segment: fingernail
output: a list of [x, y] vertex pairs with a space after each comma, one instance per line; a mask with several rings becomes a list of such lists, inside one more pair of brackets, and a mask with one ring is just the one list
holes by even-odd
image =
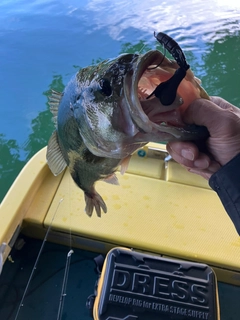
[[187, 170], [192, 173], [199, 174], [200, 171], [196, 169], [190, 168]]
[[214, 173], [220, 169], [221, 167], [221, 165], [217, 163], [213, 163], [215, 164], [211, 164], [208, 168], [209, 171], [213, 173]]
[[189, 160], [193, 161], [194, 157], [194, 155], [190, 150], [186, 149], [182, 149], [181, 151], [181, 155], [185, 158]]

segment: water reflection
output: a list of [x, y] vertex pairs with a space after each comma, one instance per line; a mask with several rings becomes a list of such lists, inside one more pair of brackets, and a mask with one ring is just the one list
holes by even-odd
[[144, 41], [142, 40], [141, 39], [138, 43], [134, 44], [134, 45], [129, 42], [125, 43], [122, 44], [121, 48], [120, 53], [136, 53], [141, 54], [145, 53], [150, 50], [152, 50], [151, 46]]
[[135, 0], [129, 1], [118, 1], [117, 5], [112, 0], [90, 0], [85, 9], [92, 15], [95, 26], [90, 32], [104, 28], [114, 40], [123, 40], [125, 31], [134, 28], [137, 41], [144, 34], [149, 32], [153, 34], [154, 31], [163, 31], [167, 32], [180, 42], [183, 37], [186, 44], [190, 38], [191, 43], [196, 43], [204, 37], [204, 41], [213, 41], [217, 40], [220, 34], [224, 34], [226, 31], [232, 34], [240, 28], [239, 23], [240, 19], [239, 14], [240, 4], [233, 0], [228, 1], [214, 0], [209, 0], [206, 4], [203, 0], [183, 1], [174, 0], [168, 1], [147, 1], [149, 2]]
[[[0, 202], [1, 202], [6, 192], [12, 184], [15, 178], [29, 159], [40, 149], [47, 145], [49, 139], [54, 129], [54, 125], [51, 119], [51, 114], [48, 105], [46, 109], [38, 114], [38, 116], [31, 120], [31, 125], [32, 131], [28, 138], [26, 142], [23, 146], [19, 146], [16, 140], [12, 139], [7, 140], [2, 133], [0, 136], [0, 179], [1, 183], [0, 194]], [[55, 75], [48, 89], [43, 94], [47, 98], [50, 93], [50, 88], [61, 92], [64, 89], [63, 78], [61, 75]]]
[[[32, 129], [32, 133], [30, 134], [24, 149], [26, 153], [26, 162], [37, 152], [35, 151], [40, 149], [47, 145], [49, 139], [54, 129], [54, 123], [50, 120], [52, 116], [47, 103], [47, 110], [40, 112], [37, 117], [32, 120], [31, 125]], [[47, 91], [43, 92], [47, 99], [50, 94], [50, 88], [57, 91], [62, 92], [64, 88], [63, 79], [62, 75], [55, 75]]]
[[1, 183], [0, 194], [0, 203], [7, 190], [9, 189], [13, 182], [17, 174], [25, 164], [25, 161], [21, 160], [20, 159], [20, 149], [18, 145], [17, 144], [16, 140], [13, 139], [7, 140], [3, 134], [0, 134], [0, 179]]
[[240, 75], [240, 57], [239, 53], [240, 41], [240, 31], [238, 34], [234, 36], [232, 35], [226, 35], [219, 39], [209, 46], [209, 51], [202, 55], [203, 65], [202, 67], [205, 69], [205, 74], [202, 78], [203, 84], [208, 91], [212, 95], [218, 95], [223, 97], [228, 100], [232, 103], [239, 107], [240, 107], [239, 82], [233, 79], [239, 79]]

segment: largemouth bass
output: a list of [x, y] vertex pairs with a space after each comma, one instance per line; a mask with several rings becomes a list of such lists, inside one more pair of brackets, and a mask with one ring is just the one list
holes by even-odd
[[114, 173], [121, 164], [124, 173], [132, 153], [142, 146], [149, 142], [167, 142], [171, 140], [193, 140], [206, 138], [207, 134], [206, 128], [186, 125], [182, 122], [181, 114], [193, 100], [201, 97], [209, 99], [208, 95], [200, 85], [199, 81], [186, 63], [184, 55], [177, 43], [169, 37], [161, 33], [159, 39], [173, 55], [176, 60], [169, 60], [159, 50], [152, 50], [143, 55], [133, 54], [123, 54], [114, 59], [107, 60], [96, 65], [83, 68], [73, 77], [65, 88], [63, 93], [52, 91], [49, 101], [51, 111], [54, 117], [56, 128], [48, 143], [47, 154], [47, 162], [53, 174], [58, 175], [68, 166], [72, 177], [76, 184], [84, 191], [86, 204], [85, 212], [91, 217], [94, 209], [100, 218], [102, 211], [106, 213], [107, 209], [105, 202], [95, 189], [95, 181], [102, 180], [118, 185], [117, 177]]

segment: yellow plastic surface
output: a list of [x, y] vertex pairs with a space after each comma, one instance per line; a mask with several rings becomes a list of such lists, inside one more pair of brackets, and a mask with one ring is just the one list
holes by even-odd
[[[27, 216], [28, 212], [31, 217], [30, 220], [35, 222], [39, 225], [43, 220], [47, 212], [57, 187], [61, 179], [62, 175], [55, 177], [51, 174], [46, 163], [46, 148], [44, 148], [34, 156], [22, 170], [0, 205], [0, 245], [3, 243], [9, 244], [15, 232], [24, 224], [24, 220]], [[5, 261], [11, 249], [8, 245], [3, 255], [4, 261]]]
[[[240, 272], [240, 238], [216, 194], [208, 187], [207, 182], [200, 177], [187, 172], [184, 168], [173, 162], [169, 162], [166, 169], [163, 159], [157, 156], [156, 150], [156, 156], [148, 157], [133, 156], [128, 172], [123, 176], [117, 174], [121, 186], [110, 185], [104, 182], [98, 182], [95, 187], [107, 204], [108, 212], [99, 218], [94, 214], [90, 219], [84, 212], [85, 203], [83, 193], [73, 182], [67, 170], [44, 222], [45, 226], [49, 226], [56, 211], [53, 226], [55, 230], [77, 234], [87, 238], [93, 238], [103, 242], [126, 246], [151, 252], [157, 252], [164, 255], [202, 262], [215, 266]], [[240, 284], [240, 274], [234, 279]], [[59, 206], [59, 200], [63, 200]]]
[[167, 164], [163, 161], [166, 155], [164, 145], [150, 144], [142, 149], [146, 155], [136, 153], [132, 158], [128, 171], [125, 175], [117, 174], [121, 186], [112, 185], [104, 182], [97, 182], [96, 189], [107, 203], [108, 211], [99, 218], [94, 214], [90, 219], [84, 212], [85, 204], [83, 192], [74, 183], [67, 169], [60, 177], [54, 177], [49, 170], [45, 160], [46, 149], [42, 150], [23, 171], [1, 205], [0, 214], [1, 224], [6, 230], [0, 230], [0, 240], [8, 241], [9, 237], [5, 236], [14, 230], [22, 218], [24, 229], [28, 235], [42, 237], [49, 225], [52, 225], [52, 234], [48, 237], [53, 241], [69, 244], [69, 234], [74, 239], [73, 245], [98, 251], [107, 251], [112, 246], [124, 246], [161, 254], [166, 256], [202, 262], [218, 268], [220, 274], [224, 281], [240, 285], [240, 238], [216, 194], [209, 188], [207, 183], [204, 179], [188, 172], [182, 167], [171, 160]]

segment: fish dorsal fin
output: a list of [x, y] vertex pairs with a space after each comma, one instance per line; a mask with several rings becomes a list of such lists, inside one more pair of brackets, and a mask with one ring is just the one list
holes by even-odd
[[50, 138], [47, 148], [47, 154], [46, 156], [48, 165], [53, 174], [56, 176], [62, 172], [65, 168], [68, 165], [63, 157], [63, 156], [59, 146], [57, 134], [57, 131], [55, 130]]
[[61, 99], [63, 95], [63, 94], [54, 90], [51, 90], [51, 93], [49, 97], [48, 98], [48, 103], [50, 107], [50, 110], [53, 115], [53, 121], [55, 124], [56, 126], [57, 122], [57, 119], [58, 109]]

